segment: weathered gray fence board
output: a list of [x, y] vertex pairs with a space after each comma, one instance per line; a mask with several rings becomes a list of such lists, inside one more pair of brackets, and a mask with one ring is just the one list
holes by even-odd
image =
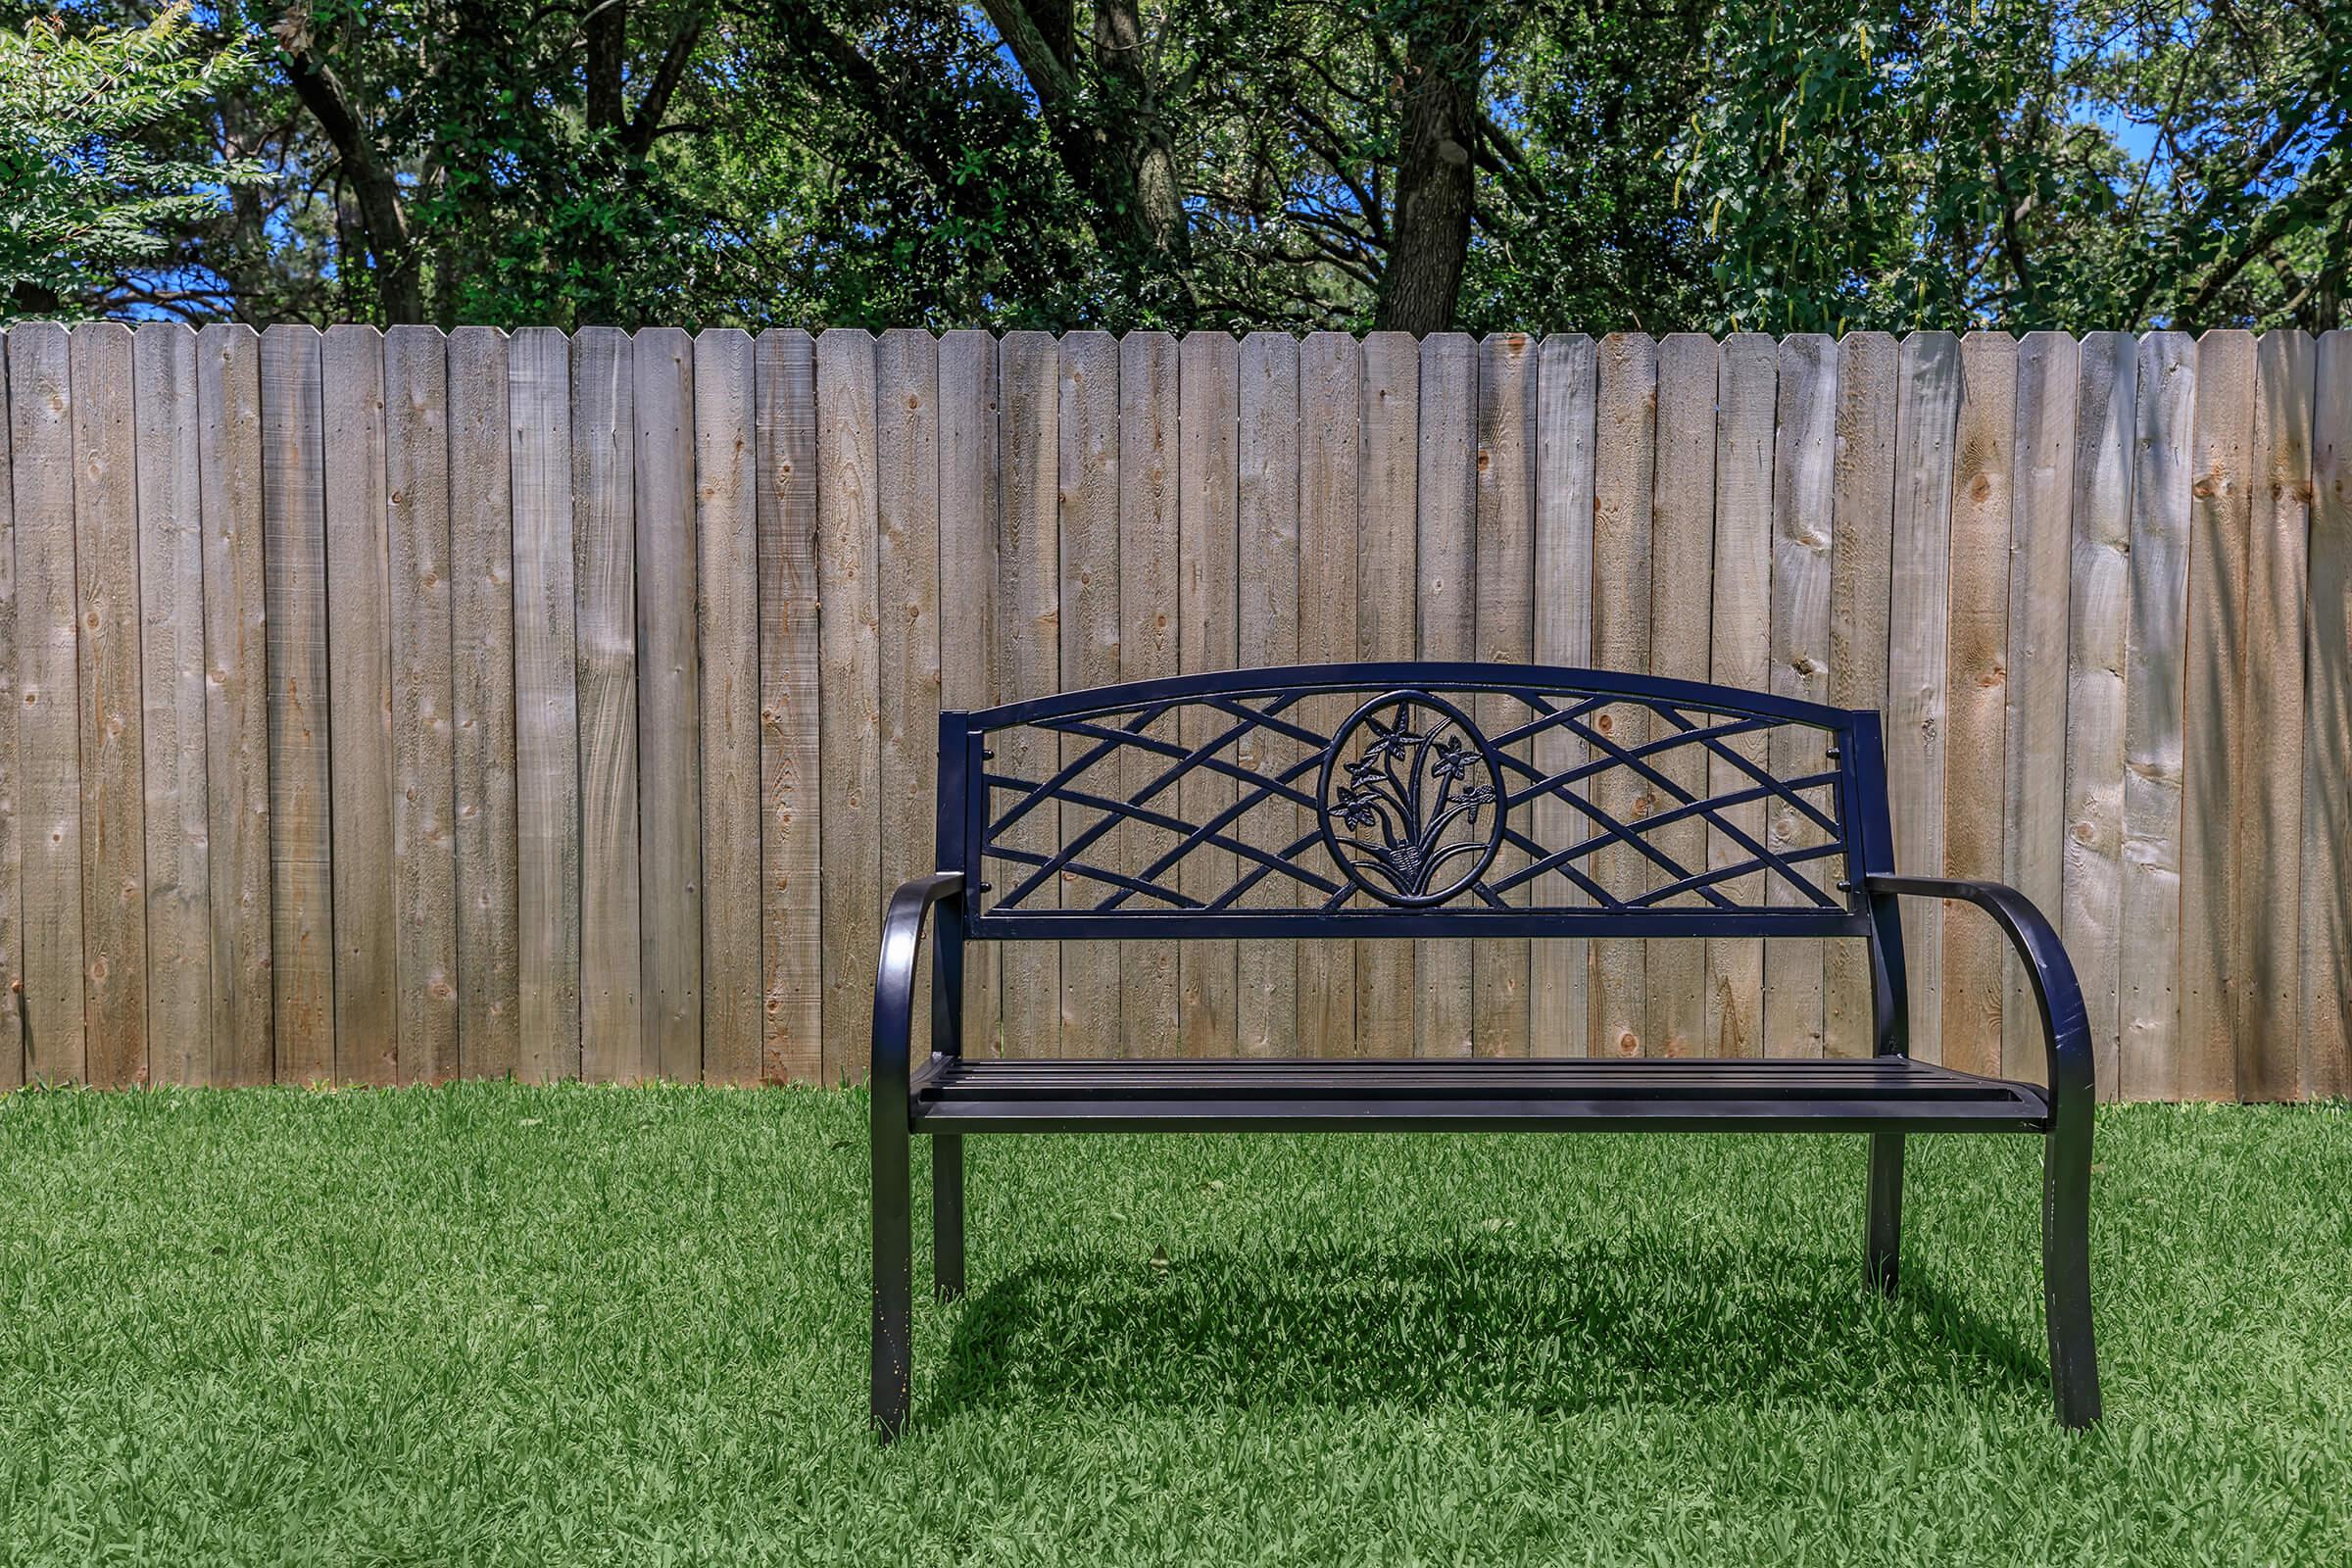
[[[1412, 659], [1416, 649], [1417, 509], [1415, 487], [1420, 410], [1420, 347], [1408, 333], [1375, 332], [1362, 342], [1361, 465], [1358, 488], [1357, 658], [1382, 661]], [[1410, 1057], [1414, 1049], [1416, 945], [1407, 941], [1357, 943], [1356, 1040], [1363, 1054], [1382, 1057]]]
[[2247, 332], [2217, 329], [2201, 336], [2190, 458], [2188, 593], [2181, 784], [2180, 1098], [2194, 1100], [2230, 1099], [2235, 1092], [2235, 1032], [2241, 984], [2234, 925], [2239, 910], [2233, 839], [2247, 805], [2243, 774], [2248, 551], [2257, 391], [2255, 340]]
[[135, 493], [145, 829], [148, 1077], [158, 1084], [201, 1083], [210, 1079], [209, 1043], [213, 1003], [203, 553], [195, 332], [185, 326], [156, 321], [137, 328], [132, 345]]
[[[2064, 715], [2066, 741], [2063, 887], [2059, 916], [2063, 939], [2076, 963], [2089, 1016], [2098, 1085], [2108, 1099], [2120, 1095], [2120, 1051], [2126, 698], [2131, 574], [2136, 344], [2129, 333], [2090, 333], [2081, 341], [2075, 417], [2068, 672]], [[2049, 766], [2047, 758], [2031, 758], [2034, 766]]]
[[[1898, 863], [2014, 881], [2060, 920], [2085, 985], [2103, 1094], [2293, 1099], [2346, 1088], [2352, 865], [2338, 779], [2352, 768], [2352, 515], [2342, 455], [2352, 358], [2340, 335], [2030, 334], [1558, 338], [1129, 334], [610, 332], [119, 326], [0, 334], [0, 1082], [427, 1081], [457, 1074], [758, 1082], [858, 1075], [883, 893], [938, 858], [930, 843], [936, 713], [1090, 684], [1298, 660], [1485, 658], [1679, 674], [1888, 711]], [[1866, 1054], [1875, 1044], [1867, 976], [1852, 942], [982, 944], [965, 970], [974, 1052]], [[2031, 1078], [2041, 1054], [2022, 973], [1976, 916], [1912, 903], [1915, 1051]], [[1691, 821], [1657, 831], [1667, 854], [1722, 867], [1742, 858], [1729, 829]], [[1089, 857], [1143, 872], [1174, 840], [1131, 820]], [[1676, 795], [1615, 769], [1595, 782], [1600, 808], [1640, 818]], [[1750, 804], [1731, 815], [1775, 848], [1811, 837], [1797, 813]], [[1260, 733], [1243, 759], [1263, 776], [1298, 765], [1297, 741]], [[1234, 854], [1206, 845], [1166, 874], [1222, 888]], [[1252, 785], [1194, 779], [1175, 808], [1195, 817]], [[1054, 742], [991, 765], [1040, 778], [1074, 754]], [[1639, 744], [1652, 720], [1621, 707], [1593, 715], [1613, 742]], [[1098, 819], [1068, 806], [1028, 830], [1056, 847]], [[1243, 823], [1260, 851], [1297, 838], [1286, 808]], [[1778, 774], [1817, 766], [1793, 732], [1763, 744]], [[1557, 730], [1526, 749], [1548, 771], [1585, 760]], [[1592, 873], [1648, 887], [1649, 868], [1612, 848]], [[1548, 798], [1544, 837], [1574, 835], [1575, 808]], [[1328, 728], [1350, 703], [1334, 695], [1298, 710]], [[1556, 873], [1516, 898], [1576, 898]], [[1720, 759], [1677, 784], [1723, 788]]]
[[[1595, 346], [1585, 334], [1557, 334], [1545, 337], [1540, 351], [1535, 435], [1534, 658], [1540, 663], [1579, 668], [1592, 663]], [[1530, 968], [1530, 1042], [1532, 1054], [1582, 1056], [1592, 1052], [1588, 988], [1591, 956], [1589, 944], [1581, 938], [1534, 944]], [[1589, 746], [1556, 726], [1538, 738], [1534, 761], [1548, 774], [1564, 772], [1588, 760]], [[1564, 843], [1584, 826], [1573, 808], [1553, 794], [1537, 801], [1538, 842]], [[1541, 883], [1542, 896], [1581, 905], [1587, 897], [1555, 871]]]
[[21, 778], [18, 726], [20, 707], [14, 510], [13, 414], [8, 399], [7, 332], [0, 330], [0, 1092], [15, 1089], [24, 1082], [23, 979], [22, 839], [19, 822]]
[[[1251, 333], [1240, 347], [1237, 446], [1237, 658], [1244, 666], [1297, 663], [1299, 650], [1298, 454], [1299, 375], [1298, 343], [1289, 333]], [[1247, 1055], [1291, 1054], [1298, 1005], [1298, 943], [1255, 939], [1238, 944], [1237, 1049]], [[1297, 743], [1268, 728], [1249, 737], [1245, 762], [1262, 779], [1275, 779], [1297, 764], [1300, 754]], [[1245, 842], [1273, 855], [1280, 853], [1297, 834], [1279, 827], [1277, 813], [1260, 809], [1243, 818]], [[1243, 902], [1252, 906], [1283, 906], [1297, 903], [1297, 890], [1270, 876]], [[1070, 684], [1078, 684], [1084, 672], [1064, 668]]]
[[508, 387], [514, 539], [516, 889], [518, 1031], [516, 1072], [530, 1082], [576, 1076], [582, 1069], [581, 1026], [583, 754], [580, 750], [569, 344], [552, 328], [527, 328], [516, 332], [509, 349]]
[[78, 646], [74, 524], [71, 340], [65, 328], [39, 323], [13, 327], [8, 337], [14, 485], [18, 677], [21, 689], [18, 740], [22, 899], [24, 1074], [25, 1081], [81, 1080], [89, 1071], [84, 1015]]
[[[1945, 873], [1963, 878], [1999, 880], [2004, 853], [2010, 566], [2017, 418], [2018, 345], [2007, 333], [1972, 332], [1962, 341], [1950, 515], [1949, 563], [1944, 593], [1947, 621], [1943, 710]], [[1999, 1073], [2004, 938], [1973, 908], [1945, 922], [1941, 955], [1940, 1053], [1945, 1064], [1984, 1075]]]
[[329, 785], [329, 710], [324, 497], [322, 339], [309, 326], [278, 325], [262, 334], [260, 378], [263, 420], [263, 487], [266, 579], [271, 941], [270, 952], [277, 1079], [297, 1085], [335, 1076], [333, 914]]
[[325, 335], [322, 355], [325, 523], [328, 774], [331, 808], [334, 956], [335, 1076], [346, 1081], [389, 1085], [399, 1080], [397, 983], [398, 926], [394, 859], [394, 779], [389, 559], [385, 466], [384, 342], [372, 327], [336, 326]]
[[2337, 330], [2321, 338], [2316, 353], [2312, 464], [2314, 504], [2309, 551], [2307, 682], [2310, 698], [2305, 732], [2303, 835], [2300, 877], [2299, 965], [2304, 1032], [2302, 1088], [2312, 1096], [2338, 1097], [2352, 1091], [2352, 791], [2343, 786], [2352, 773], [2352, 332]]
[[879, 729], [877, 454], [873, 411], [876, 366], [874, 339], [863, 330], [836, 328], [818, 339], [819, 409], [817, 546], [819, 774], [824, 805], [820, 818], [820, 885], [827, 941], [822, 950], [824, 1070], [827, 1081], [863, 1074], [869, 1038], [872, 980], [880, 900], [881, 766]]
[[510, 345], [505, 333], [487, 327], [461, 327], [448, 341], [451, 544], [452, 699], [460, 1070], [466, 1076], [503, 1076], [518, 1070], [520, 1037], [516, 787], [517, 751], [514, 481], [510, 446]]
[[702, 1071], [701, 694], [698, 649], [694, 371], [692, 339], [679, 328], [657, 328], [638, 332], [631, 343], [636, 428], [635, 498], [637, 583], [641, 940], [645, 1071], [673, 1079], [695, 1080]]
[[[1895, 484], [1889, 598], [1887, 763], [1890, 791], [1902, 804], [1892, 822], [1897, 868], [1918, 874], [1941, 875], [1946, 869], [1946, 731], [1954, 439], [1962, 393], [1961, 347], [1949, 332], [1914, 332], [1901, 344], [1896, 406]], [[1910, 1045], [1915, 1055], [1940, 1061], [1943, 909], [1934, 901], [1913, 901], [1905, 911], [1905, 950], [1911, 992]]]
[[[1770, 690], [1779, 349], [1770, 336], [1736, 334], [1721, 345], [1716, 414], [1708, 680], [1748, 690]], [[1761, 938], [1710, 939], [1705, 945], [1704, 1018], [1696, 1050], [1707, 1055], [1744, 1057], [1762, 1054], [1764, 947]], [[1711, 869], [1744, 861], [1750, 854], [1729, 833], [1711, 823], [1706, 831], [1705, 863]], [[1767, 839], [1766, 807], [1757, 802], [1726, 809], [1724, 819], [1757, 843]], [[1739, 788], [1742, 777], [1728, 759], [1710, 758], [1705, 794], [1727, 793]], [[1742, 904], [1764, 901], [1767, 877], [1753, 873], [1725, 883], [1717, 890]], [[1728, 742], [1733, 752], [1761, 766], [1769, 760], [1763, 736], [1742, 736]]]
[[[2017, 365], [2012, 527], [2008, 567], [2003, 880], [2023, 890], [2056, 920], [2065, 910], [2066, 772], [2056, 760], [2066, 757], [2070, 653], [2069, 636], [2079, 347], [2067, 333], [2034, 332], [2020, 341]], [[2003, 940], [1998, 949], [2003, 974], [1999, 1069], [2004, 1076], [2040, 1080], [2045, 1072], [2039, 1021], [2023, 966]]]
[[[1299, 349], [1298, 523], [1298, 655], [1303, 662], [1346, 662], [1358, 657], [1358, 526], [1362, 445], [1361, 350], [1352, 335], [1321, 331], [1307, 337]], [[1337, 1056], [1357, 1054], [1356, 944], [1347, 942], [1301, 943], [1298, 956], [1297, 1048]], [[1306, 709], [1309, 721], [1324, 726], [1346, 721], [1345, 698], [1314, 698]], [[1135, 943], [1128, 950], [1147, 953], [1165, 944]], [[1137, 622], [1132, 609], [1126, 617], [1131, 633]]]
[[[1538, 390], [1539, 349], [1533, 337], [1512, 333], [1491, 335], [1479, 345], [1475, 461], [1476, 543], [1471, 578], [1475, 603], [1475, 658], [1523, 664], [1533, 658], [1535, 571], [1535, 403]], [[1530, 1051], [1531, 944], [1523, 939], [1486, 939], [1473, 944], [1473, 1039], [1481, 1055], [1525, 1056]], [[1490, 699], [1473, 711], [1483, 725], [1502, 729], [1520, 721], [1507, 699]], [[1493, 875], [1510, 875], [1529, 863], [1525, 851], [1508, 844], [1496, 858]], [[1512, 904], [1526, 904], [1530, 891], [1523, 886], [1505, 897]], [[1513, 749], [1524, 760], [1533, 757], [1531, 744]]]
[[[1417, 472], [1417, 638], [1419, 658], [1437, 660], [1464, 660], [1474, 658], [1476, 551], [1473, 453], [1478, 381], [1476, 344], [1464, 334], [1441, 333], [1423, 339], [1421, 350]], [[1415, 1054], [1424, 1056], [1462, 1056], [1474, 1052], [1472, 943], [1465, 939], [1416, 940]]]
[[641, 996], [636, 553], [632, 468], [636, 425], [629, 341], [616, 329], [591, 328], [577, 334], [572, 343], [570, 442], [580, 799], [580, 1065], [583, 1076], [598, 1081], [634, 1080], [647, 1074]]
[[[1709, 679], [1717, 421], [1722, 350], [1713, 337], [1676, 332], [1657, 344], [1654, 469], [1649, 557], [1649, 674], [1702, 682]], [[1646, 945], [1646, 1055], [1689, 1056], [1706, 1054], [1705, 942], [1653, 940]], [[1647, 841], [1678, 864], [1695, 870], [1706, 862], [1708, 828], [1694, 816], [1648, 833]], [[1660, 755], [1655, 769], [1691, 799], [1705, 795], [1707, 763], [1688, 746]], [[1665, 810], [1677, 803], [1666, 791], [1653, 787], [1642, 791], [1638, 816]], [[1682, 902], [1701, 903], [1694, 893]]]
[[750, 335], [734, 329], [709, 329], [694, 343], [696, 604], [699, 674], [701, 866], [696, 902], [701, 925], [703, 1070], [704, 1081], [736, 1084], [758, 1082], [762, 1039], [761, 889], [760, 588], [757, 522], [756, 345]]
[[[1595, 480], [1592, 555], [1592, 601], [1591, 647], [1595, 667], [1637, 673], [1649, 673], [1651, 642], [1652, 488], [1659, 363], [1658, 346], [1645, 335], [1610, 334], [1599, 343], [1595, 405]], [[1628, 1056], [1643, 1054], [1648, 1026], [1645, 943], [1611, 937], [1592, 942], [1589, 1003], [1593, 1054]], [[1628, 821], [1641, 811], [1642, 791], [1631, 770], [1620, 767], [1602, 770], [1592, 780], [1593, 803], [1616, 821]], [[1591, 874], [1600, 890], [1621, 897], [1634, 887], [1641, 865], [1631, 850], [1615, 843], [1590, 857]], [[1633, 748], [1650, 739], [1646, 710], [1620, 705], [1595, 713], [1593, 728], [1622, 747]]]
[[[1889, 710], [1890, 607], [1897, 409], [1901, 378], [1900, 348], [1886, 333], [1858, 333], [1838, 342], [1835, 464], [1832, 487], [1832, 538], [1827, 702], [1845, 708]], [[1864, 948], [1854, 943], [1832, 942], [1824, 952], [1823, 1052], [1829, 1057], [1871, 1055], [1876, 1047], [1870, 979]]]
[[2120, 1086], [2126, 1097], [2171, 1099], [2180, 1089], [2180, 855], [2184, 664], [2190, 539], [2189, 446], [2199, 370], [2197, 344], [2184, 334], [2166, 332], [2143, 337], [2138, 347], [2135, 459], [2132, 502], [2123, 847], [2122, 950], [2136, 959], [2123, 973]]
[[[1002, 498], [998, 520], [995, 654], [999, 702], [1049, 696], [1062, 687], [1059, 671], [1058, 435], [1058, 351], [1053, 335], [1041, 332], [1013, 332], [999, 343], [997, 472]], [[1000, 955], [1002, 1050], [1008, 1055], [1054, 1056], [1059, 1053], [1060, 956], [1057, 943], [1008, 944]], [[1052, 775], [1060, 756], [1033, 731], [1022, 727], [1005, 736], [995, 764], [1004, 776], [1041, 782]], [[1011, 842], [1030, 853], [1051, 856], [1060, 845], [1060, 810], [1052, 804], [1030, 813]], [[1061, 888], [1054, 881], [1033, 895], [1038, 907], [1057, 906]], [[825, 869], [829, 888], [835, 863], [828, 840]], [[829, 760], [834, 731], [828, 723], [826, 742]], [[833, 475], [829, 465], [819, 487]]]
[[[761, 959], [764, 978], [763, 1027], [759, 1071], [762, 1081], [821, 1081], [823, 1074], [822, 907], [819, 871], [821, 812], [818, 588], [816, 558], [816, 343], [805, 330], [787, 329], [762, 333], [756, 343], [757, 538], [760, 629]], [[949, 470], [947, 442], [942, 465], [943, 511], [955, 504], [965, 476]], [[952, 432], [960, 412], [967, 425], [979, 398], [968, 396], [950, 401], [942, 420]], [[942, 346], [943, 386], [954, 386], [947, 373], [970, 334], [950, 334]]]
[[458, 944], [455, 806], [454, 696], [447, 358], [443, 335], [430, 327], [395, 326], [385, 342], [386, 447], [393, 760], [393, 833], [399, 1075], [402, 1082], [438, 1082], [459, 1072]]
[[[1060, 680], [1070, 687], [1114, 684], [1121, 675], [1118, 567], [1120, 472], [1118, 343], [1113, 335], [1092, 331], [1067, 334], [1059, 345], [1056, 422], [1057, 450]], [[1058, 1001], [1060, 1051], [1068, 1055], [1118, 1055], [1122, 1037], [1120, 952], [1116, 943], [1063, 944]], [[1061, 827], [1064, 843], [1096, 826], [1100, 813], [1064, 805]], [[1102, 896], [1098, 886], [1080, 880], [1069, 885], [1074, 902], [1093, 902]], [[1074, 762], [1086, 745], [1076, 737], [1065, 737], [1059, 761]], [[919, 744], [927, 761], [936, 752], [935, 736], [925, 734]], [[928, 820], [930, 785], [926, 783], [919, 807]], [[907, 834], [920, 840], [929, 832], [909, 824]]]
[[[1160, 678], [1180, 674], [1179, 348], [1175, 338], [1163, 332], [1138, 332], [1121, 340], [1119, 368], [1119, 668], [1122, 679]], [[1145, 941], [1120, 945], [1122, 1055], [1166, 1055], [1180, 1047], [1177, 954], [1172, 944]], [[1115, 832], [1112, 866], [1129, 874], [1142, 871], [1165, 841], [1138, 822]], [[1147, 788], [1159, 767], [1138, 748], [1122, 758], [1121, 784], [1131, 796]]]
[[2272, 331], [2259, 339], [2251, 460], [2238, 754], [2241, 794], [2233, 845], [2236, 1005], [2229, 1026], [2234, 1049], [2233, 1094], [2263, 1101], [2294, 1098], [2303, 1086], [2302, 1054], [2270, 1045], [2270, 1038], [2303, 1039], [2298, 932], [2301, 902], [2304, 736], [2308, 557], [2313, 499], [2311, 450], [2315, 365], [2313, 341], [2301, 331]]
[[[1238, 343], [1225, 333], [1195, 332], [1183, 338], [1179, 352], [1179, 658], [1186, 673], [1231, 668], [1238, 661]], [[1188, 943], [1178, 956], [1179, 1015], [1184, 1054], [1196, 1056], [1231, 1055], [1238, 1041], [1238, 951], [1231, 941]], [[1204, 845], [1188, 853], [1175, 868], [1181, 893], [1199, 898], [1230, 886], [1237, 872], [1234, 852]], [[1234, 780], [1196, 769], [1178, 781], [1180, 813], [1189, 821], [1204, 821], [1239, 798]], [[1193, 746], [1209, 739], [1210, 714], [1189, 705], [1180, 715], [1180, 741]], [[1007, 1050], [1011, 1049], [1012, 956], [1006, 954]], [[1007, 508], [1014, 488], [1007, 472]]]
[[130, 329], [104, 321], [75, 330], [72, 339], [74, 500], [80, 732], [81, 887], [88, 1080], [114, 1088], [143, 1081], [147, 1071], [145, 880], [139, 650], [138, 539]]
[[[1813, 702], [1826, 701], [1831, 658], [1831, 605], [1838, 466], [1838, 345], [1825, 334], [1791, 334], [1779, 347], [1776, 455], [1773, 488], [1769, 642], [1770, 689], [1779, 695]], [[1778, 1056], [1818, 1057], [1824, 1054], [1825, 948], [1840, 946], [1807, 938], [1775, 938], [1765, 945], [1762, 1050]], [[1780, 726], [1769, 737], [1767, 762], [1774, 777], [1803, 776], [1827, 769], [1826, 746], [1814, 732]], [[1821, 843], [1820, 830], [1797, 808], [1781, 802], [1769, 809], [1764, 842], [1776, 855]], [[1783, 879], [1775, 878], [1767, 892], [1768, 903], [1788, 906], [1808, 902]]]
[[[996, 340], [984, 330], [959, 330], [944, 334], [939, 344], [941, 537], [940, 568], [943, 591], [940, 617], [943, 707], [967, 710], [989, 706], [999, 690], [995, 650], [1000, 495], [996, 481], [1000, 394]], [[967, 1050], [992, 1054], [1000, 1048], [1000, 954], [994, 945], [980, 944], [967, 954], [965, 980]], [[1168, 398], [1160, 412], [1170, 428], [1171, 462], [1175, 401], [1171, 368]], [[1172, 990], [1160, 1023], [1175, 1015]]]
[[[932, 844], [935, 809], [937, 719], [940, 709], [940, 476], [937, 342], [927, 331], [897, 329], [882, 334], [876, 348], [877, 670], [880, 728], [880, 878], [884, 893], [937, 865]], [[918, 984], [928, 986], [928, 955], [918, 960]], [[1115, 561], [1115, 545], [1102, 559]]]

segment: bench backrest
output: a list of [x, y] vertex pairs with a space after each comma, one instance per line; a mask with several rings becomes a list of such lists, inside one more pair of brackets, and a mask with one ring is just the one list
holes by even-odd
[[1599, 671], [1508, 663], [1341, 663], [1243, 670], [1108, 686], [940, 718], [938, 863], [966, 875], [965, 933], [976, 938], [1517, 935], [1868, 935], [1868, 902], [1853, 891], [1866, 871], [1890, 868], [1882, 743], [1876, 714], [1708, 685]]

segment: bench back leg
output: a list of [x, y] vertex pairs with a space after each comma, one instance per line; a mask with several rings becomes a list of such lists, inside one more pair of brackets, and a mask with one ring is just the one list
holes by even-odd
[[908, 1414], [911, 1345], [911, 1239], [909, 1139], [903, 1110], [885, 1103], [887, 1097], [877, 1094], [871, 1131], [872, 1256], [873, 1279], [870, 1405], [871, 1424], [886, 1441], [899, 1435]]
[[1904, 1149], [1903, 1133], [1871, 1133], [1869, 1164], [1865, 1260], [1867, 1282], [1871, 1288], [1889, 1297], [1895, 1293], [1898, 1277]]
[[964, 1138], [960, 1135], [942, 1134], [932, 1137], [934, 1282], [939, 1300], [954, 1301], [965, 1293], [964, 1180]]
[[2062, 1426], [2085, 1428], [2100, 1419], [2101, 1405], [2092, 1324], [2087, 1234], [2091, 1152], [2090, 1117], [2088, 1104], [2062, 1104], [2051, 1131], [2045, 1135], [2045, 1193], [2043, 1210], [2043, 1265], [2047, 1328], [2056, 1413]]

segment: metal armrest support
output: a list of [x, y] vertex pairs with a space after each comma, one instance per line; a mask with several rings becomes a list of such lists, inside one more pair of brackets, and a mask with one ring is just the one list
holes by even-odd
[[[878, 1126], [884, 1104], [898, 1106], [902, 1132], [909, 1090], [913, 993], [925, 924], [934, 906], [949, 902], [952, 913], [959, 913], [964, 878], [961, 872], [937, 872], [907, 881], [897, 890], [887, 907], [882, 924], [871, 1030], [870, 1084]], [[954, 1051], [957, 1044], [960, 999], [934, 978], [932, 1002], [933, 1049]]]
[[1873, 875], [1865, 883], [1870, 892], [1965, 901], [1984, 910], [2006, 934], [2026, 963], [2044, 1028], [2048, 1082], [2054, 1117], [2067, 1117], [2079, 1108], [2086, 1118], [2095, 1099], [2095, 1074], [2086, 1012], [2076, 972], [2054, 927], [2034, 904], [2014, 888], [1986, 881], [1896, 875]]

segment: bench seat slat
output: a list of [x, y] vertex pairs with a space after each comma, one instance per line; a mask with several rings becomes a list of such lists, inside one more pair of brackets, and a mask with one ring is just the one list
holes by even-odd
[[1649, 1059], [1453, 1060], [1193, 1060], [936, 1061], [915, 1085], [910, 1111], [915, 1130], [959, 1131], [1311, 1129], [1380, 1127], [1397, 1130], [1549, 1128], [1634, 1123], [1650, 1129], [2040, 1131], [2048, 1126], [2048, 1100], [2035, 1086], [1979, 1077], [1905, 1058], [1886, 1057], [1846, 1061]]

